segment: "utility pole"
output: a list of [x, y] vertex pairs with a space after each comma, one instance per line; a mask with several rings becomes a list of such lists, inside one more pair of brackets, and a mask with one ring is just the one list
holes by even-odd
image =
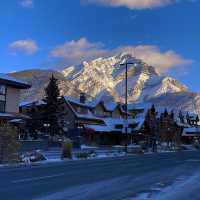
[[124, 66], [125, 64], [125, 70], [126, 68], [125, 73], [125, 110], [126, 116], [125, 114], [126, 118], [125, 118], [126, 120], [125, 135], [125, 152], [127, 152], [128, 140], [128, 65], [132, 65], [135, 63], [129, 62], [126, 61], [126, 63], [120, 64], [120, 65]]

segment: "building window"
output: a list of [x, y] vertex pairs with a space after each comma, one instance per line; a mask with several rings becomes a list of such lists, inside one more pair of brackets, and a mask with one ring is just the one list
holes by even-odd
[[132, 129], [136, 127], [136, 124], [130, 124], [129, 123], [128, 128], [132, 128]]
[[5, 101], [0, 101], [0, 112], [5, 112]]
[[119, 129], [123, 129], [123, 125], [122, 124], [118, 124], [114, 126], [116, 127], [114, 128]]
[[5, 85], [0, 85], [0, 95], [5, 95], [6, 93], [6, 89]]

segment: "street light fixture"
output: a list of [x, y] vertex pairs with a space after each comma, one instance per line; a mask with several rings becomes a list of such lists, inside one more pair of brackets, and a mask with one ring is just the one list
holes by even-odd
[[125, 133], [126, 137], [125, 142], [125, 151], [127, 154], [127, 149], [128, 143], [127, 145], [128, 141], [127, 142], [128, 138], [128, 65], [132, 65], [136, 63], [131, 62], [127, 62], [127, 59], [126, 62], [119, 65], [124, 66], [124, 64], [126, 69], [125, 76], [125, 110], [126, 116], [125, 114], [126, 118], [126, 122]]

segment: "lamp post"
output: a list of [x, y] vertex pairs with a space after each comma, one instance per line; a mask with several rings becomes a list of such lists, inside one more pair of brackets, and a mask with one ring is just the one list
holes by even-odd
[[125, 70], [126, 68], [125, 73], [125, 110], [126, 116], [125, 114], [126, 118], [125, 117], [126, 121], [125, 134], [126, 135], [125, 144], [125, 152], [127, 152], [127, 148], [128, 144], [127, 145], [128, 141], [127, 142], [128, 138], [128, 65], [132, 65], [135, 63], [131, 62], [127, 62], [126, 60], [126, 62], [119, 65], [124, 66], [125, 64]]

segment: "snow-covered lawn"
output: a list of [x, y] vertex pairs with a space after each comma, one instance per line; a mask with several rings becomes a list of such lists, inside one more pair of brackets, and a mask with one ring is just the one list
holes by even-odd
[[[147, 154], [153, 154], [153, 153], [150, 148], [149, 151], [144, 152], [139, 145], [129, 145], [128, 148], [128, 153], [127, 155], [124, 151], [124, 146], [120, 146], [120, 145], [107, 148], [101, 148], [99, 147], [82, 145], [80, 150], [73, 151], [72, 155], [72, 159], [66, 159], [62, 160], [61, 157], [62, 150], [61, 148], [49, 150], [50, 151], [42, 151], [38, 150], [31, 152], [24, 153], [21, 157], [23, 162], [21, 163], [17, 163], [0, 165], [0, 167], [19, 166], [29, 165], [42, 164], [59, 162], [66, 161], [74, 161], [86, 159], [90, 160], [95, 159], [109, 158], [116, 157], [121, 157], [129, 155], [134, 155], [142, 153]], [[164, 146], [158, 146], [157, 153], [173, 153], [177, 151], [175, 150], [170, 150], [168, 149]], [[191, 145], [184, 145], [186, 151], [187, 150], [193, 150], [191, 151], [197, 150]], [[37, 160], [38, 156], [41, 160]]]
[[[57, 162], [70, 161], [74, 161], [86, 159], [90, 160], [95, 159], [109, 158], [116, 157], [121, 157], [126, 155], [126, 153], [122, 151], [116, 151], [115, 149], [110, 151], [105, 150], [107, 151], [96, 150], [99, 148], [95, 147], [91, 147], [85, 146], [82, 150], [73, 152], [72, 155], [72, 159], [61, 159], [61, 149], [56, 151], [41, 151], [39, 150], [31, 152], [23, 153], [25, 154], [21, 155], [22, 162], [20, 163], [8, 164], [4, 164], [0, 165], [1, 169], [3, 167], [22, 166], [32, 165], [39, 164], [53, 163]], [[38, 154], [42, 159], [36, 161]], [[79, 157], [78, 155], [84, 155]]]

